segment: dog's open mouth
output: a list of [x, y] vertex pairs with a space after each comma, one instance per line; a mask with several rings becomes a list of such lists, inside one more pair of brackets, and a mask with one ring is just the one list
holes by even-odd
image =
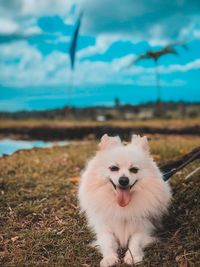
[[131, 192], [130, 192], [133, 187], [137, 182], [139, 180], [137, 180], [130, 186], [131, 185], [124, 187], [123, 187], [115, 185], [115, 184], [110, 178], [109, 180], [113, 186], [116, 191], [116, 200], [119, 206], [124, 207], [128, 205], [131, 199]]

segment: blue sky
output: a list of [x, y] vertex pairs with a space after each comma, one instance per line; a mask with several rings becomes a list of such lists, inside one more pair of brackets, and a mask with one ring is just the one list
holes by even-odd
[[[200, 1], [179, 0], [173, 1], [151, 0], [52, 0], [1, 0], [0, 7], [0, 110], [13, 111], [17, 110], [46, 109], [61, 107], [65, 105], [85, 106], [92, 105], [112, 105], [115, 97], [119, 97], [122, 103], [130, 103], [135, 104], [156, 100], [155, 77], [153, 62], [147, 60], [134, 65], [130, 68], [126, 68], [140, 53], [144, 53], [149, 49], [155, 50], [175, 41], [186, 42], [189, 50], [177, 46], [178, 56], [168, 55], [159, 59], [159, 69], [162, 88], [162, 99], [166, 101], [170, 100], [200, 101], [199, 81], [200, 73]], [[71, 38], [80, 11], [84, 12], [78, 44], [76, 65], [73, 75], [71, 72], [68, 52]]]

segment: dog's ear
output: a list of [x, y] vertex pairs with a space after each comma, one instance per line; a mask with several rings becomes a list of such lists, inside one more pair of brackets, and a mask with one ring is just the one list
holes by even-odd
[[131, 144], [136, 145], [141, 147], [144, 151], [149, 152], [149, 146], [148, 141], [146, 136], [140, 137], [142, 136], [136, 135], [132, 135]]
[[119, 137], [120, 136], [111, 137], [106, 134], [104, 134], [101, 139], [100, 143], [99, 144], [100, 150], [109, 149], [115, 147], [120, 146], [122, 145], [121, 140]]

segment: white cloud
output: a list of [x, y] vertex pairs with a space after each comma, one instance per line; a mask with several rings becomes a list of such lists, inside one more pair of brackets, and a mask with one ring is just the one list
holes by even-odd
[[200, 31], [199, 16], [197, 17], [195, 16], [191, 22], [187, 24], [187, 25], [182, 28], [179, 34], [179, 39], [182, 40], [186, 41], [196, 39], [200, 39]]
[[[200, 59], [198, 59], [193, 61], [192, 61], [185, 64], [172, 64], [167, 66], [161, 65], [158, 68], [159, 73], [162, 74], [167, 74], [179, 72], [186, 72], [197, 69], [200, 69]], [[123, 69], [123, 72], [133, 75], [137, 75], [143, 73], [150, 74], [155, 73], [155, 68], [150, 67], [148, 68], [143, 67], [138, 65], [134, 65], [129, 69]]]
[[154, 43], [160, 40], [167, 42], [181, 37], [186, 38], [190, 37], [191, 32], [183, 29], [191, 29], [191, 24], [195, 24], [199, 28], [198, 22], [200, 17], [200, 2], [196, 0], [191, 1], [187, 0], [181, 1], [143, 0], [100, 0], [95, 1], [93, 0], [81, 0], [82, 6], [84, 10], [84, 15], [83, 28], [85, 32], [96, 34], [108, 34], [113, 33], [120, 34], [123, 36], [129, 35], [134, 41], [139, 39], [148, 40]]
[[[0, 50], [1, 64], [0, 62], [1, 76], [1, 85], [14, 85], [19, 86], [23, 84], [30, 84], [36, 81], [40, 82], [42, 78], [43, 72], [40, 73], [38, 68], [41, 66], [36, 67], [38, 63], [42, 62], [42, 57], [40, 53], [33, 47], [28, 46], [27, 42], [21, 41], [22, 42], [8, 44], [4, 45], [1, 45]], [[20, 60], [19, 64], [14, 64], [15, 60]], [[11, 64], [6, 64], [9, 62]]]
[[159, 67], [159, 71], [162, 73], [166, 73], [166, 74], [174, 72], [185, 72], [196, 69], [200, 69], [200, 59], [196, 59], [198, 60], [195, 60], [184, 65], [174, 64], [171, 65], [166, 67], [165, 66], [161, 66]]
[[74, 4], [78, 1], [74, 0], [40, 0], [42, 1], [36, 0], [2, 0], [1, 3], [0, 10], [0, 14], [6, 17], [7, 16], [17, 17], [22, 16], [22, 17], [31, 16], [55, 15], [66, 15]]
[[[0, 56], [2, 59], [1, 63], [0, 61], [1, 77], [0, 83], [5, 86], [14, 86], [18, 87], [39, 86], [68, 85], [71, 80], [71, 75], [69, 57], [68, 55], [58, 52], [54, 52], [47, 56], [42, 56], [36, 48], [29, 45], [24, 41], [13, 44], [1, 45], [0, 50]], [[130, 83], [128, 79], [124, 81], [123, 75], [119, 75], [119, 70], [116, 66], [120, 66], [127, 60], [124, 58], [120, 60], [115, 60], [111, 63], [107, 62], [95, 62], [87, 61], [77, 62], [77, 66], [74, 75], [73, 84], [76, 86], [91, 84], [120, 83]], [[21, 59], [18, 64], [12, 63], [17, 59]], [[11, 64], [6, 64], [10, 61]]]
[[[0, 56], [1, 60], [0, 65], [0, 70], [1, 74], [0, 83], [5, 86], [27, 87], [32, 86], [43, 86], [68, 85], [70, 82], [71, 73], [70, 68], [69, 55], [58, 52], [54, 52], [45, 57], [34, 47], [23, 41], [15, 43], [12, 43], [0, 46]], [[112, 62], [93, 62], [88, 60], [82, 61], [77, 61], [73, 82], [74, 86], [80, 86], [90, 84], [107, 84], [111, 83], [126, 84], [136, 84], [144, 86], [155, 84], [154, 68], [145, 68], [138, 65], [134, 65], [128, 69], [126, 67], [129, 62], [135, 57], [130, 55], [128, 56], [113, 60]], [[195, 69], [200, 69], [200, 59], [199, 59], [183, 65], [175, 64], [167, 66], [159, 66], [160, 74], [167, 74], [175, 72], [186, 72]], [[180, 86], [184, 84], [176, 81], [171, 83], [175, 86]], [[163, 80], [163, 85], [166, 85]], [[17, 64], [14, 62], [19, 61]]]
[[113, 67], [115, 70], [120, 72], [124, 70], [125, 71], [131, 66], [133, 61], [136, 57], [136, 55], [131, 54], [133, 55], [129, 55], [116, 59], [115, 58], [112, 62]]
[[[28, 45], [26, 41], [22, 41], [17, 43], [13, 43], [5, 45], [1, 45], [0, 50], [0, 56], [2, 59], [0, 63], [1, 75], [1, 84], [6, 86], [19, 86], [21, 87], [39, 85], [57, 85], [68, 84], [70, 80], [71, 70], [70, 72], [69, 56], [59, 52], [54, 52], [45, 57], [41, 55], [39, 51], [35, 47]], [[77, 62], [77, 66], [75, 73], [74, 85], [78, 85], [94, 83], [98, 84], [107, 82], [109, 83], [113, 82], [113, 77], [116, 74], [115, 63], [97, 62], [84, 61], [82, 62]], [[116, 75], [119, 77], [115, 81], [122, 82], [123, 77]], [[21, 59], [18, 64], [12, 63], [17, 59]], [[6, 64], [9, 62], [13, 64]]]
[[0, 34], [7, 34], [5, 35], [13, 34], [19, 31], [19, 26], [16, 22], [11, 19], [7, 18], [2, 18], [1, 16], [0, 21], [0, 26], [1, 24], [0, 30]]
[[71, 7], [76, 3], [76, 0], [40, 0], [42, 1], [36, 0], [1, 0], [0, 11], [0, 23], [1, 27], [0, 30], [0, 34], [5, 34], [9, 35], [10, 34], [17, 33], [23, 35], [28, 35], [41, 33], [41, 31], [37, 25], [37, 18], [41, 16], [53, 15], [57, 15], [61, 16], [66, 17], [66, 15], [70, 14]]
[[68, 13], [72, 5], [76, 3], [76, 1], [74, 0], [44, 0], [40, 1], [36, 0], [21, 0], [22, 4], [21, 13], [26, 16], [29, 15], [41, 16], [42, 15], [57, 15], [55, 14], [64, 15]]
[[23, 34], [26, 36], [40, 34], [43, 32], [41, 30], [38, 26], [34, 25], [29, 27], [28, 27], [25, 29], [24, 30]]
[[119, 36], [115, 36], [111, 35], [112, 36], [106, 35], [101, 35], [96, 38], [96, 44], [93, 46], [86, 47], [86, 48], [79, 51], [78, 51], [77, 55], [79, 58], [88, 57], [97, 54], [102, 54], [106, 52], [111, 45], [113, 43], [119, 39]]
[[200, 39], [200, 30], [194, 30], [194, 36], [196, 39]]
[[[155, 75], [151, 74], [147, 75], [140, 75], [138, 79], [135, 80], [135, 83], [139, 86], [149, 87], [150, 86], [155, 86], [156, 84], [156, 80]], [[163, 79], [161, 79], [160, 82], [161, 87], [180, 87], [185, 85], [186, 83], [186, 81], [185, 80], [177, 79], [173, 79], [169, 81], [167, 81]]]
[[22, 37], [20, 38], [25, 38], [29, 36], [42, 34], [42, 30], [37, 26], [37, 22], [36, 19], [30, 19], [23, 21], [25, 20], [20, 21], [9, 18], [6, 18], [2, 16], [0, 19], [0, 26], [1, 24], [0, 31], [0, 35], [12, 36], [14, 35]]

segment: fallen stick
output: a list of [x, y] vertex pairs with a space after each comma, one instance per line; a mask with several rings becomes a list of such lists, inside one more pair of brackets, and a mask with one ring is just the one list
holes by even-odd
[[200, 167], [197, 168], [186, 176], [185, 179], [186, 180], [193, 176], [195, 174], [199, 171], [200, 171]]

